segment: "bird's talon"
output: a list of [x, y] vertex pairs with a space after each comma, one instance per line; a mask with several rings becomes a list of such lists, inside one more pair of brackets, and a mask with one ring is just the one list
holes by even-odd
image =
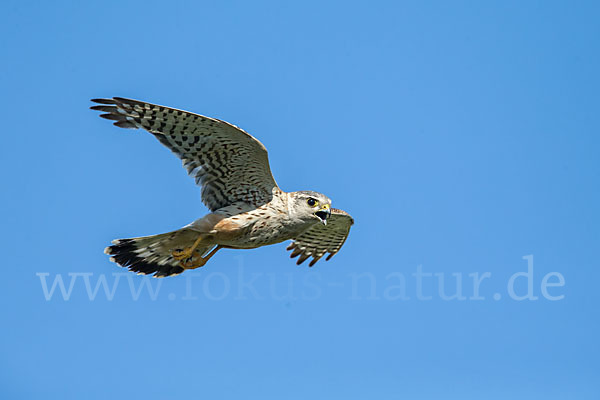
[[176, 249], [172, 251], [172, 257], [179, 261], [184, 260], [186, 261], [191, 258], [192, 254], [192, 253], [191, 249], [187, 248], [188, 249]]

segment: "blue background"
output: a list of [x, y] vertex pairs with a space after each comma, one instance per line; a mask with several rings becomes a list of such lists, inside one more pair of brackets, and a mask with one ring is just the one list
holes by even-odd
[[[599, 200], [600, 8], [593, 1], [397, 2], [44, 2], [4, 1], [0, 7], [2, 143], [0, 147], [2, 246], [0, 390], [5, 398], [241, 398], [286, 399], [326, 398], [597, 399], [600, 393], [598, 299]], [[357, 221], [343, 250], [329, 262], [320, 261], [314, 268], [297, 267], [287, 257], [284, 244], [245, 252], [223, 251], [193, 275], [164, 279], [154, 301], [145, 291], [134, 301], [123, 275], [112, 301], [101, 292], [90, 301], [80, 275], [66, 301], [56, 292], [46, 301], [39, 273], [47, 273], [48, 286], [59, 275], [68, 287], [70, 272], [88, 273], [93, 286], [102, 273], [112, 283], [119, 269], [101, 252], [111, 239], [166, 232], [184, 225], [207, 212], [199, 201], [199, 192], [173, 155], [147, 133], [117, 129], [88, 109], [90, 97], [130, 97], [201, 113], [234, 123], [258, 137], [269, 150], [272, 171], [283, 190], [321, 190]], [[418, 300], [414, 274], [420, 264], [422, 271], [445, 274], [445, 293], [453, 293], [452, 274], [461, 274], [466, 300], [443, 300], [433, 277], [424, 281], [423, 291], [432, 300]], [[518, 301], [508, 297], [507, 284], [512, 274], [526, 271], [526, 255], [534, 255], [533, 294], [539, 299]], [[563, 274], [565, 286], [549, 288], [550, 295], [566, 297], [553, 302], [541, 296], [540, 282], [549, 271]], [[405, 276], [406, 299], [393, 299], [389, 292], [394, 272]], [[472, 300], [471, 272], [492, 274], [481, 286], [482, 300]], [[195, 300], [185, 300], [186, 282], [192, 282]], [[256, 277], [251, 291], [236, 283]], [[526, 292], [525, 277], [514, 288], [520, 296]], [[145, 280], [130, 274], [135, 287]]]

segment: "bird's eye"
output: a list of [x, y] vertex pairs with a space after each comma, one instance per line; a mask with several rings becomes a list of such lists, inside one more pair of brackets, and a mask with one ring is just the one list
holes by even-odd
[[318, 201], [312, 198], [310, 198], [307, 200], [307, 204], [311, 207], [313, 207], [317, 206], [318, 202]]

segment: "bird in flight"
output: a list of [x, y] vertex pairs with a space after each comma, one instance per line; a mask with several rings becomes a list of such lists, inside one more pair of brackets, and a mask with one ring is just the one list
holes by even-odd
[[331, 200], [323, 194], [311, 191], [284, 192], [277, 185], [270, 170], [266, 148], [255, 138], [241, 129], [224, 121], [184, 111], [130, 99], [115, 97], [111, 99], [92, 99], [96, 104], [91, 109], [103, 112], [100, 117], [114, 121], [114, 125], [121, 128], [144, 129], [152, 134], [182, 160], [183, 166], [201, 188], [201, 199], [211, 212], [178, 230], [151, 236], [115, 240], [105, 250], [113, 262], [134, 272], [161, 277], [176, 275], [186, 270], [201, 267], [220, 249], [250, 249], [292, 240], [287, 249], [292, 251], [291, 258], [299, 256], [297, 265], [312, 256], [311, 267], [328, 252], [327, 260], [337, 253], [344, 243], [354, 222], [348, 213], [331, 207]]

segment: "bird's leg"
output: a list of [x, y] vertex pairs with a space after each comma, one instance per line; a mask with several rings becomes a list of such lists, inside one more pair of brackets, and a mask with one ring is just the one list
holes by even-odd
[[195, 269], [201, 267], [203, 267], [208, 261], [219, 249], [224, 248], [220, 245], [218, 245], [209, 253], [204, 257], [200, 257], [197, 259], [192, 261], [190, 264], [184, 265], [184, 268], [189, 269]]
[[188, 259], [192, 256], [194, 251], [200, 243], [203, 237], [201, 234], [196, 240], [192, 246], [184, 249], [183, 250], [179, 249], [172, 251], [172, 256], [177, 260], [184, 260]]

